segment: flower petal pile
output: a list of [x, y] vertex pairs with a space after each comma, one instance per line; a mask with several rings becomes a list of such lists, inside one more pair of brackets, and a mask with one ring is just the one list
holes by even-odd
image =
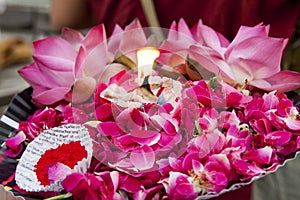
[[[137, 50], [155, 43], [153, 37], [146, 34], [138, 21], [134, 21], [123, 30], [118, 25], [108, 40], [103, 25], [99, 25], [91, 29], [85, 36], [74, 30], [64, 29], [61, 37], [50, 37], [34, 42], [34, 62], [20, 70], [20, 74], [34, 88], [32, 100], [42, 107], [26, 121], [20, 123], [18, 133], [13, 137], [6, 140], [6, 155], [12, 157], [21, 156], [26, 145], [35, 142], [41, 133], [55, 127], [71, 124], [80, 124], [87, 128], [93, 144], [93, 157], [88, 170], [71, 172], [66, 160], [61, 158], [64, 154], [59, 152], [50, 159], [58, 161], [47, 166], [48, 181], [59, 179], [64, 191], [71, 193], [74, 199], [137, 199], [189, 199], [214, 197], [239, 185], [250, 183], [256, 178], [272, 172], [282, 165], [300, 149], [300, 111], [284, 93], [296, 89], [300, 83], [300, 73], [288, 71], [280, 71], [281, 58], [287, 43], [286, 39], [268, 37], [269, 27], [259, 24], [253, 27], [242, 26], [233, 40], [229, 42], [223, 35], [204, 25], [201, 20], [190, 30], [182, 18], [177, 25], [174, 21], [165, 41], [159, 46], [160, 56], [156, 61], [153, 74], [145, 78], [147, 87], [137, 82]], [[66, 146], [55, 148], [59, 151]]]

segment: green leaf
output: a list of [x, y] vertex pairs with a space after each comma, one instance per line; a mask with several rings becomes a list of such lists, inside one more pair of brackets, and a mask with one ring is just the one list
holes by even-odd
[[70, 193], [66, 193], [68, 194], [64, 194], [52, 197], [45, 199], [46, 200], [57, 200], [66, 199], [70, 199], [71, 196], [72, 198], [72, 194]]
[[208, 86], [214, 90], [218, 88], [220, 88], [218, 77], [214, 77], [210, 79], [208, 83]]
[[103, 122], [99, 121], [93, 120], [95, 121], [88, 121], [85, 123], [83, 124], [89, 126], [93, 128], [97, 128], [98, 124], [102, 123]]
[[199, 117], [197, 113], [196, 121], [195, 119], [194, 123], [194, 127], [193, 136], [198, 136], [202, 134], [203, 132], [203, 130], [200, 126], [198, 120]]

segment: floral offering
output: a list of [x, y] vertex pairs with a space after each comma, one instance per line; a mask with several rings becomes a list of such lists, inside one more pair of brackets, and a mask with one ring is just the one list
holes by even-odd
[[233, 41], [228, 41], [224, 36], [199, 21], [191, 30], [183, 20], [172, 24], [165, 40], [159, 44], [153, 35], [147, 33], [136, 19], [124, 29], [116, 26], [112, 35], [108, 39], [103, 25], [94, 26], [85, 36], [74, 30], [64, 28], [61, 37], [53, 36], [34, 42], [34, 62], [20, 70], [20, 74], [33, 88], [32, 100], [38, 108], [32, 116], [20, 123], [16, 135], [6, 140], [6, 156], [14, 158], [21, 158], [16, 170], [16, 182], [22, 191], [45, 196], [53, 196], [57, 199], [70, 196], [74, 199], [137, 199], [208, 199], [250, 183], [254, 180], [275, 171], [300, 150], [300, 118], [299, 109], [285, 93], [297, 89], [300, 83], [300, 74], [292, 71], [280, 71], [280, 64], [282, 55], [288, 41], [281, 38], [268, 37], [269, 26], [259, 24], [253, 27], [241, 26]]

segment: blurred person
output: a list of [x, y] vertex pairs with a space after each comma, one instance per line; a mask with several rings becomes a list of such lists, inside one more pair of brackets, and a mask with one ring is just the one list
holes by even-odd
[[[197, 23], [199, 19], [202, 19], [204, 24], [209, 26], [221, 33], [230, 40], [234, 37], [241, 25], [253, 26], [259, 23], [270, 24], [270, 36], [276, 37], [289, 38], [293, 36], [299, 15], [300, 1], [296, 0], [208, 0], [184, 0], [179, 1], [169, 0], [152, 0], [154, 5], [159, 23], [162, 28], [169, 28], [172, 22], [183, 18], [190, 27]], [[51, 13], [51, 19], [53, 27], [56, 31], [60, 31], [62, 27], [67, 26], [67, 27], [80, 29], [89, 27], [101, 23], [105, 25], [109, 36], [116, 23], [123, 27], [131, 22], [136, 18], [140, 20], [142, 27], [150, 26], [148, 22], [142, 7], [141, 0], [52, 0]]]

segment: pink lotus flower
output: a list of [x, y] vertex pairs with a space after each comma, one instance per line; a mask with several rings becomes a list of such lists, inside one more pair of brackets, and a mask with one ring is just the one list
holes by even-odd
[[26, 66], [19, 71], [20, 75], [34, 88], [33, 95], [33, 100], [37, 102], [42, 104], [49, 105], [64, 99], [68, 101], [72, 101], [67, 95], [69, 92], [74, 79], [73, 71], [72, 71], [75, 59], [76, 59], [76, 52], [74, 48], [65, 40], [59, 37], [50, 37], [45, 39], [37, 41], [33, 43], [34, 49], [34, 55], [33, 57], [35, 61], [31, 64]]
[[[102, 24], [91, 29], [85, 38], [79, 32], [69, 29], [64, 29], [61, 37], [54, 36], [34, 42], [34, 62], [19, 71], [20, 75], [33, 87], [33, 100], [44, 105], [50, 105], [63, 100], [70, 102], [72, 101], [85, 101], [94, 91], [97, 82], [97, 78], [103, 70], [107, 62], [106, 37], [104, 27]], [[78, 96], [72, 96], [72, 87], [75, 92]]]
[[[211, 28], [203, 24], [201, 19], [191, 30], [189, 28], [183, 19], [180, 19], [178, 23], [173, 22], [170, 28], [169, 32], [168, 37], [163, 43], [160, 47], [161, 55], [158, 60], [159, 63], [167, 65], [173, 67], [177, 71], [185, 75], [186, 74], [193, 80], [198, 80], [203, 78], [208, 79], [214, 75], [201, 66], [194, 63], [193, 59], [190, 54], [189, 48], [193, 45], [201, 45], [216, 48], [222, 52], [225, 51], [225, 47], [229, 44], [228, 40], [222, 35]], [[194, 66], [192, 67], [188, 66], [188, 62]]]
[[180, 19], [178, 23], [173, 22], [170, 28], [167, 39], [164, 41], [160, 47], [162, 54], [158, 60], [162, 63], [174, 67], [185, 63], [188, 55], [190, 46], [195, 45], [202, 45], [214, 48], [220, 48], [219, 50], [225, 49], [229, 44], [228, 40], [221, 34], [215, 31], [211, 28], [203, 24], [201, 18], [198, 23], [190, 30], [186, 23], [183, 19]]
[[130, 175], [125, 173], [118, 173], [120, 174], [119, 179], [118, 190], [123, 191], [124, 191], [122, 197], [136, 200], [153, 199], [159, 199], [164, 196], [165, 196], [165, 192], [161, 189], [163, 189], [163, 185], [159, 183], [158, 182], [160, 178], [160, 174], [156, 171], [152, 172], [146, 173], [142, 173]]
[[[227, 46], [225, 52], [220, 43], [214, 43], [214, 45], [204, 46], [206, 45], [195, 45], [190, 47], [190, 53], [194, 59], [196, 59], [199, 63], [201, 65], [208, 70], [218, 75], [219, 74], [226, 80], [234, 81], [234, 83], [242, 86], [249, 85], [268, 91], [276, 90], [279, 92], [283, 92], [295, 89], [300, 85], [300, 74], [295, 72], [287, 71], [280, 71], [280, 63], [283, 51], [287, 43], [287, 40], [268, 37], [269, 26], [257, 25], [258, 26], [250, 27], [242, 26], [233, 41]], [[207, 38], [209, 41], [211, 38]]]

